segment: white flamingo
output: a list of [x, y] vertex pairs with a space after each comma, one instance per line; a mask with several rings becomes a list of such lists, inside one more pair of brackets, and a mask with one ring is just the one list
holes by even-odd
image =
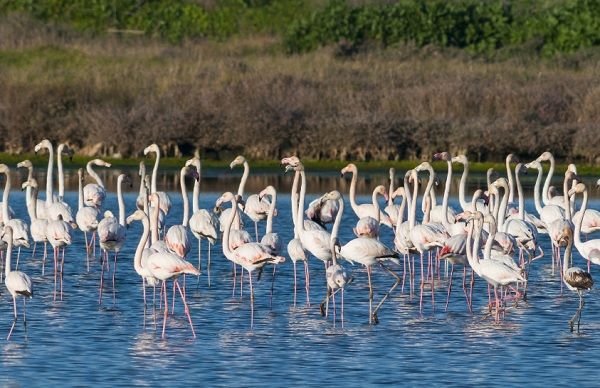
[[[81, 167], [78, 171], [78, 210], [76, 214], [76, 221], [78, 227], [84, 234], [86, 249], [86, 254], [87, 270], [89, 273], [89, 259], [93, 246], [94, 250], [93, 254], [95, 257], [95, 250], [96, 232], [99, 222], [98, 220], [99, 214], [98, 208], [90, 206], [86, 206], [84, 203], [83, 188], [83, 170]], [[88, 232], [93, 233], [88, 244]]]
[[108, 251], [115, 251], [112, 277], [113, 295], [113, 303], [116, 298], [115, 278], [118, 254], [125, 242], [126, 235], [125, 214], [125, 206], [122, 193], [122, 184], [125, 180], [129, 184], [131, 183], [130, 178], [125, 174], [119, 174], [117, 181], [117, 192], [119, 212], [117, 220], [111, 211], [105, 211], [103, 219], [99, 222], [97, 230], [100, 246], [103, 251], [103, 255], [100, 284], [99, 293], [99, 305], [102, 301], [104, 270], [105, 265], [110, 271], [110, 264], [108, 260]]
[[101, 178], [94, 170], [92, 166], [111, 167], [111, 164], [99, 159], [92, 159], [86, 165], [86, 169], [90, 177], [94, 179], [97, 183], [90, 183], [84, 186], [83, 191], [85, 205], [101, 209], [106, 196], [106, 192], [104, 184]]
[[[154, 287], [158, 284], [158, 280], [152, 273], [148, 267], [147, 259], [154, 253], [150, 249], [146, 247], [150, 232], [149, 221], [148, 217], [143, 210], [138, 209], [126, 219], [127, 226], [128, 225], [135, 221], [141, 221], [143, 228], [143, 232], [135, 252], [134, 261], [134, 268], [136, 272], [142, 279], [143, 298], [144, 306], [146, 306], [146, 283], [153, 287]], [[145, 255], [147, 260], [143, 260]]]
[[191, 249], [191, 246], [188, 235], [189, 211], [189, 202], [187, 194], [187, 187], [185, 181], [186, 176], [193, 175], [196, 180], [199, 175], [188, 166], [184, 166], [180, 171], [180, 184], [183, 206], [183, 217], [182, 224], [171, 226], [168, 230], [165, 237], [165, 243], [169, 249], [181, 257], [185, 258]]
[[[588, 261], [588, 272], [590, 272], [590, 263], [600, 265], [600, 256], [596, 254], [596, 251], [600, 251], [600, 239], [594, 239], [583, 242], [581, 240], [581, 231], [583, 220], [583, 218], [579, 218], [578, 222], [575, 225], [574, 235], [575, 245], [580, 254]], [[568, 193], [569, 197], [578, 194], [583, 194], [583, 200], [581, 206], [580, 211], [585, 212], [588, 204], [588, 193], [585, 184], [579, 183], [570, 189]]]
[[[350, 204], [353, 210], [359, 219], [369, 216], [374, 219], [378, 219], [374, 206], [372, 203], [358, 205], [356, 201], [356, 187], [358, 176], [358, 169], [353, 163], [349, 164], [341, 170], [341, 174], [342, 178], [346, 173], [351, 173], [352, 175], [349, 193]], [[380, 210], [379, 213], [379, 217], [380, 223], [392, 228], [392, 222], [389, 216]]]
[[[569, 290], [576, 292], [579, 297], [579, 308], [569, 322], [571, 332], [574, 331], [575, 322], [577, 322], [577, 332], [579, 332], [581, 315], [584, 305], [583, 291], [591, 289], [594, 283], [591, 274], [578, 267], [570, 267], [573, 242], [573, 233], [571, 229], [566, 229], [565, 231], [567, 235], [567, 244], [564, 255], [563, 264], [563, 281]], [[596, 256], [600, 255], [600, 251], [593, 251], [592, 255]]]
[[388, 195], [384, 186], [379, 184], [374, 190], [372, 194], [372, 203], [374, 211], [375, 218], [369, 216], [361, 217], [353, 230], [357, 237], [372, 237], [377, 238], [380, 233], [380, 209], [379, 204], [377, 200], [377, 196], [379, 195], [383, 196], [387, 203], [388, 200]]
[[193, 213], [189, 221], [189, 226], [192, 233], [198, 240], [198, 269], [201, 273], [201, 240], [205, 238], [208, 242], [208, 284], [210, 287], [210, 273], [211, 249], [218, 239], [218, 221], [213, 212], [208, 210], [199, 208], [199, 199], [201, 176], [201, 162], [199, 158], [195, 157], [186, 162], [186, 166], [195, 166], [198, 176], [194, 183], [192, 202], [192, 207]]
[[[256, 241], [259, 241], [258, 234], [258, 222], [267, 218], [269, 207], [269, 202], [265, 199], [260, 199], [258, 195], [254, 194], [249, 196], [245, 199], [244, 213], [255, 223], [255, 235]], [[243, 198], [244, 196], [245, 185], [249, 175], [250, 170], [248, 162], [243, 156], [239, 155], [229, 164], [231, 169], [238, 165], [243, 165], [244, 169], [243, 175], [238, 190], [238, 195]]]
[[31, 279], [28, 275], [21, 271], [11, 270], [12, 243], [13, 237], [12, 235], [13, 231], [10, 226], [5, 226], [3, 232], [4, 235], [8, 241], [5, 271], [5, 285], [13, 299], [14, 320], [6, 340], [9, 340], [17, 320], [17, 316], [16, 297], [19, 295], [23, 297], [23, 320], [26, 325], [26, 298], [33, 298], [33, 288]]
[[[273, 264], [279, 264], [284, 262], [285, 258], [281, 256], [277, 256], [272, 254], [269, 248], [259, 243], [249, 243], [239, 246], [234, 250], [230, 250], [228, 241], [231, 228], [234, 221], [235, 214], [232, 212], [226, 226], [224, 233], [224, 237], [223, 250], [226, 257], [243, 267], [248, 272], [250, 285], [251, 311], [251, 328], [253, 328], [254, 306], [254, 297], [252, 277], [252, 272], [257, 269], [261, 268], [268, 263]], [[236, 196], [229, 192], [225, 192], [217, 201], [216, 206], [220, 206], [223, 202], [232, 202], [232, 207], [236, 212], [238, 207]]]
[[[17, 261], [15, 267], [18, 268], [21, 247], [29, 248], [29, 226], [21, 219], [10, 218], [8, 207], [9, 197], [11, 186], [10, 168], [4, 164], [0, 164], [0, 174], [5, 174], [5, 185], [2, 200], [2, 213], [4, 222], [4, 226], [9, 226], [13, 229], [11, 235], [13, 244], [18, 247]], [[8, 242], [8, 234], [3, 237], [3, 242]]]
[[388, 200], [387, 205], [384, 209], [384, 212], [389, 216], [392, 223], [395, 228], [398, 223], [398, 218], [404, 216], [399, 214], [400, 210], [400, 205], [396, 205], [393, 201], [392, 195], [395, 191], [395, 177], [396, 171], [394, 168], [390, 168], [389, 171], [390, 184], [388, 194]]
[[44, 219], [39, 219], [37, 216], [37, 199], [39, 188], [36, 178], [32, 178], [23, 183], [22, 187], [32, 190], [30, 200], [27, 206], [31, 222], [30, 230], [32, 238], [34, 242], [34, 247], [33, 251], [35, 252], [36, 245], [39, 241], [44, 243], [44, 252], [42, 260], [42, 275], [45, 275], [45, 262], [47, 257], [47, 253], [46, 249], [48, 241], [47, 234], [47, 227], [48, 221]]
[[157, 180], [158, 168], [160, 161], [161, 154], [160, 149], [157, 144], [152, 144], [144, 149], [144, 155], [147, 155], [149, 153], [155, 153], [156, 156], [151, 179], [151, 193], [157, 193], [160, 197], [160, 203], [161, 209], [164, 213], [166, 217], [168, 214], [172, 205], [169, 195], [165, 192], [161, 191], [157, 191]]

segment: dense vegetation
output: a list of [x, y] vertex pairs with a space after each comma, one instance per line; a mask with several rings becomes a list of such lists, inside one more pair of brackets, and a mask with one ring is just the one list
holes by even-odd
[[41, 2], [25, 0], [0, 0], [0, 58], [0, 135], [4, 139], [0, 151], [17, 152], [30, 149], [43, 136], [72, 142], [84, 154], [137, 155], [149, 141], [160, 142], [170, 155], [191, 154], [197, 149], [205, 156], [223, 160], [240, 151], [255, 159], [274, 159], [291, 152], [313, 159], [383, 160], [428, 158], [439, 149], [469, 153], [478, 160], [497, 160], [510, 151], [529, 157], [551, 148], [559, 158], [599, 163], [600, 82], [598, 37], [599, 6], [593, 1], [504, 2], [442, 1], [355, 2], [292, 0], [239, 0], [191, 2], [159, 0], [50, 0]]

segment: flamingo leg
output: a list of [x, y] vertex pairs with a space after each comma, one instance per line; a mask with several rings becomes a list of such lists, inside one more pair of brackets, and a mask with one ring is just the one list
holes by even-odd
[[368, 283], [369, 287], [369, 324], [372, 324], [372, 319], [373, 315], [372, 312], [373, 292], [372, 284], [371, 279], [371, 267], [367, 266]]
[[116, 288], [115, 284], [117, 265], [117, 259], [118, 253], [119, 252], [115, 251], [114, 260], [114, 264], [112, 278], [113, 298], [113, 304], [115, 303], [116, 297]]
[[499, 323], [500, 318], [499, 317], [500, 301], [498, 297], [497, 288], [495, 285], [494, 288], [495, 301], [496, 309], [496, 323]]
[[310, 276], [308, 260], [304, 260], [305, 274], [305, 279], [306, 299], [306, 303], [309, 308], [310, 306]]
[[44, 276], [45, 272], [45, 264], [47, 256], [47, 242], [44, 242], [44, 252], [42, 262], [42, 276]]
[[90, 248], [88, 244], [87, 232], [85, 230], [84, 232], [85, 243], [86, 249], [86, 256], [87, 268], [87, 272], [89, 272], [89, 254]]
[[166, 323], [168, 316], [168, 301], [166, 284], [166, 280], [163, 280], [163, 284], [164, 300], [164, 308], [163, 325], [162, 336], [163, 340], [165, 338], [166, 328]]
[[64, 269], [65, 249], [64, 247], [62, 250], [61, 264], [60, 267], [60, 299], [62, 302], [63, 298], [63, 287]]
[[182, 292], [181, 288], [177, 282], [174, 283], [176, 284], [184, 305], [184, 310], [186, 315], [187, 315], [191, 330], [194, 338], [196, 338], [196, 336], [191, 317], [184, 293]]
[[235, 291], [237, 283], [237, 281], [236, 277], [237, 273], [236, 265], [233, 261], [232, 263], [233, 269], [233, 281], [232, 294], [232, 298], [235, 297]]
[[211, 276], [210, 272], [211, 264], [211, 245], [212, 245], [209, 240], [208, 245], [208, 254], [207, 273], [208, 287], [211, 287]]
[[174, 279], [173, 284], [173, 291], [172, 304], [172, 308], [171, 315], [174, 315], [175, 301], [176, 287], [177, 283], [177, 279]]
[[250, 286], [250, 290], [251, 310], [251, 330], [253, 330], [254, 310], [254, 296], [252, 278], [252, 272], [250, 271], [248, 271]]
[[17, 321], [16, 303], [16, 299], [13, 295], [14, 318], [14, 319], [8, 334], [7, 339], [9, 341], [11, 336]]
[[101, 272], [100, 284], [99, 291], [99, 299], [98, 303], [101, 304], [102, 304], [102, 297], [103, 287], [104, 267], [105, 256], [105, 252], [103, 249], [102, 253]]
[[397, 286], [401, 284], [401, 279], [399, 275], [397, 273], [386, 266], [383, 263], [379, 262], [379, 265], [394, 277], [396, 281], [384, 296], [377, 306], [376, 307], [374, 311], [373, 310], [372, 318], [375, 324], [379, 323], [378, 322], [377, 313], [378, 311]]
[[341, 325], [343, 329], [344, 327], [344, 288], [342, 288], [341, 291]]
[[445, 311], [447, 311], [450, 297], [452, 288], [453, 272], [454, 268], [454, 264], [451, 264], [450, 273], [448, 284], [447, 299], [445, 307]]
[[53, 248], [54, 252], [54, 287], [53, 300], [56, 301], [56, 294], [58, 278], [57, 279], [58, 273], [58, 261], [57, 257], [58, 253], [58, 247], [55, 247]]
[[[202, 269], [201, 264], [201, 238], [199, 238], [198, 241], [198, 270], [200, 273]], [[198, 278], [199, 280], [200, 275], [199, 273]]]
[[297, 285], [297, 274], [296, 261], [294, 261], [293, 264], [294, 282], [293, 304], [294, 307], [296, 307], [296, 303]]
[[19, 261], [20, 257], [21, 247], [20, 245], [18, 248], [17, 258], [16, 261], [15, 270], [18, 270]]
[[254, 241], [258, 242], [261, 240], [259, 240], [258, 229], [258, 224], [255, 220], [254, 224], [255, 226], [255, 234], [256, 240]]
[[34, 244], [31, 256], [31, 260], [32, 259], [35, 257], [35, 253], [37, 245], [37, 243], [38, 242], [34, 241]]
[[466, 289], [466, 266], [464, 266], [463, 269], [463, 281], [462, 283], [463, 291], [465, 295], [467, 306], [470, 313], [472, 313], [472, 311], [470, 299]]

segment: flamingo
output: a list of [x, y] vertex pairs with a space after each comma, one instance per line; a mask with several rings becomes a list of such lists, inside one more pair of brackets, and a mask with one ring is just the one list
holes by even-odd
[[53, 204], [53, 183], [52, 179], [53, 173], [54, 156], [54, 152], [53, 147], [51, 143], [48, 139], [44, 139], [35, 146], [34, 150], [36, 154], [43, 148], [47, 148], [49, 156], [48, 161], [46, 181], [46, 193], [45, 206], [42, 206], [43, 210], [38, 208], [38, 217], [44, 219], [51, 220], [48, 218], [47, 209]]
[[99, 304], [102, 304], [103, 277], [105, 264], [110, 271], [110, 265], [108, 261], [108, 251], [115, 251], [114, 264], [112, 277], [113, 295], [113, 303], [116, 298], [115, 278], [118, 253], [121, 249], [125, 241], [126, 236], [125, 213], [125, 206], [122, 194], [122, 182], [131, 183], [130, 177], [125, 174], [119, 174], [117, 181], [117, 192], [119, 211], [119, 218], [114, 217], [112, 211], [104, 211], [104, 218], [99, 222], [97, 230], [99, 239], [100, 246], [103, 251], [103, 255], [99, 294]]
[[[376, 324], [379, 322], [377, 313], [389, 296], [400, 283], [402, 279], [397, 274], [382, 262], [388, 260], [398, 263], [397, 254], [387, 247], [377, 239], [370, 237], [357, 237], [339, 248], [339, 255], [351, 264], [358, 263], [366, 267], [369, 287], [369, 324]], [[371, 279], [371, 269], [374, 264], [378, 264], [395, 278], [395, 282], [382, 299], [377, 306], [373, 310], [373, 289]], [[327, 194], [327, 199], [339, 201], [339, 208], [338, 217], [343, 213], [344, 205], [343, 198], [340, 192], [335, 190]], [[338, 227], [332, 230], [331, 241], [337, 240]]]
[[[6, 178], [2, 201], [2, 213], [4, 222], [4, 226], [10, 226], [13, 233], [10, 234], [13, 240], [13, 244], [19, 247], [17, 257], [16, 268], [18, 268], [21, 247], [29, 248], [29, 226], [21, 219], [10, 218], [8, 207], [9, 197], [11, 185], [10, 168], [4, 164], [0, 164], [0, 174], [5, 174]], [[3, 242], [8, 242], [8, 234], [3, 237]]]
[[[259, 241], [258, 234], [258, 222], [266, 219], [269, 208], [269, 202], [265, 199], [260, 199], [258, 195], [254, 194], [247, 197], [245, 201], [244, 212], [255, 224], [255, 235], [256, 241]], [[243, 165], [244, 169], [243, 176], [238, 189], [238, 195], [243, 198], [245, 185], [250, 171], [248, 162], [243, 156], [239, 155], [229, 164], [231, 169], [238, 165]]]
[[[173, 278], [175, 293], [175, 288], [178, 290], [184, 305], [184, 311], [187, 316], [194, 339], [196, 336], [191, 317], [185, 296], [178, 283], [177, 279], [181, 274], [199, 275], [199, 272], [193, 265], [174, 253], [162, 251], [151, 254], [147, 260], [147, 267], [154, 278], [162, 281], [162, 292], [164, 296], [164, 312], [162, 336], [164, 340], [166, 333], [166, 323], [168, 315], [168, 305], [166, 281]], [[152, 194], [157, 197], [156, 200], [160, 203], [157, 192]], [[141, 243], [138, 247], [142, 245]]]
[[[29, 160], [25, 160], [18, 163], [16, 168], [26, 168], [28, 171], [26, 182], [30, 181], [33, 177], [33, 163]], [[28, 207], [31, 200], [31, 193], [32, 189], [30, 186], [26, 186], [26, 204]], [[45, 204], [40, 202], [37, 206], [36, 213], [40, 215], [40, 210], [45, 213]], [[14, 218], [14, 213], [9, 206], [9, 215]], [[35, 250], [35, 245], [34, 248]], [[33, 258], [33, 253], [32, 256]]]
[[[345, 269], [337, 261], [337, 257], [336, 248], [338, 251], [341, 247], [338, 238], [332, 236], [331, 242], [332, 260], [332, 265], [329, 266], [326, 271], [326, 276], [328, 287], [328, 291], [324, 300], [320, 306], [322, 316], [328, 316], [328, 311], [329, 299], [331, 299], [335, 302], [334, 295], [341, 290], [341, 324], [343, 329], [344, 323], [344, 288], [353, 281], [353, 277], [347, 273]], [[335, 304], [334, 306], [334, 325], [335, 323]], [[325, 308], [323, 308], [323, 304], [325, 304]]]
[[[280, 255], [282, 243], [278, 233], [273, 232], [273, 218], [275, 213], [277, 197], [276, 189], [271, 184], [258, 194], [261, 201], [264, 196], [270, 196], [270, 203], [268, 212], [266, 230], [260, 242], [264, 246], [268, 247], [273, 255]], [[275, 274], [277, 266], [273, 266], [273, 272], [271, 288], [271, 296], [270, 300], [272, 303], [272, 298]]]
[[157, 180], [158, 168], [160, 161], [161, 154], [160, 153], [160, 149], [157, 144], [154, 143], [147, 147], [143, 151], [144, 155], [148, 155], [148, 153], [156, 153], [155, 163], [153, 169], [151, 180], [151, 193], [157, 193], [160, 197], [160, 203], [161, 209], [164, 213], [166, 217], [168, 214], [172, 205], [169, 195], [165, 192], [161, 191], [157, 191], [157, 186], [156, 182]]
[[351, 173], [352, 175], [349, 194], [350, 198], [350, 203], [353, 210], [359, 219], [365, 217], [369, 216], [375, 219], [379, 219], [380, 223], [392, 228], [392, 222], [389, 216], [380, 211], [379, 212], [379, 218], [377, 215], [373, 204], [364, 204], [358, 205], [356, 201], [356, 186], [358, 175], [358, 170], [355, 164], [350, 163], [345, 167], [341, 170], [341, 174], [342, 178], [346, 173]]
[[197, 179], [199, 175], [188, 166], [184, 166], [180, 171], [180, 184], [183, 203], [183, 217], [182, 224], [171, 226], [168, 230], [165, 237], [165, 243], [169, 249], [181, 257], [185, 258], [191, 249], [191, 245], [188, 238], [189, 208], [189, 202], [187, 194], [187, 190], [185, 181], [185, 177], [189, 175]]
[[[499, 316], [500, 302], [497, 291], [497, 286], [505, 286], [521, 282], [526, 284], [526, 279], [518, 272], [499, 261], [492, 260], [490, 256], [491, 247], [493, 239], [489, 238], [486, 243], [486, 248], [484, 252], [484, 260], [479, 260], [479, 244], [483, 227], [483, 214], [478, 211], [468, 217], [470, 221], [467, 238], [467, 255], [468, 261], [474, 271], [494, 288], [494, 292], [496, 304], [495, 319], [498, 324]], [[475, 239], [471, 248], [474, 233]]]
[[[26, 183], [33, 181], [33, 165], [30, 160], [25, 160], [17, 164], [17, 168], [28, 168], [28, 175], [27, 180], [23, 183], [22, 188], [25, 187], [26, 191], [26, 204], [31, 223], [30, 231], [34, 244], [31, 257], [34, 257], [38, 242], [44, 242], [44, 248], [43, 263], [45, 264], [47, 253], [46, 249], [47, 243], [45, 232], [46, 224], [45, 219], [37, 216], [41, 213], [45, 214], [46, 212], [45, 204], [37, 201], [34, 209], [29, 206], [32, 201], [32, 186]], [[14, 218], [14, 214], [9, 206], [9, 214], [10, 218]], [[44, 273], [44, 264], [42, 270], [42, 276]], [[35, 231], [34, 230], [34, 224], [36, 224]], [[35, 184], [37, 187], [37, 180]], [[33, 221], [35, 217], [36, 222]]]
[[[145, 164], [142, 160], [139, 164], [139, 168], [138, 172], [140, 177], [140, 183], [139, 194], [136, 200], [136, 205], [138, 209], [143, 210], [144, 202], [144, 196], [146, 180], [147, 175], [146, 174], [146, 169]], [[146, 198], [147, 200], [147, 195]]]
[[[453, 163], [461, 163], [463, 166], [463, 173], [462, 173], [459, 185], [459, 200], [462, 210], [466, 211], [471, 209], [471, 204], [465, 200], [466, 182], [468, 177], [469, 171], [469, 163], [468, 158], [462, 154], [451, 158]], [[476, 204], [477, 210], [485, 213], [489, 211], [488, 210], [483, 201], [477, 201]]]
[[[592, 263], [600, 265], [600, 256], [594, 251], [600, 251], [600, 239], [594, 239], [583, 242], [581, 240], [581, 230], [583, 222], [583, 218], [579, 218], [578, 222], [575, 224], [574, 237], [575, 246], [579, 252], [588, 262], [588, 272], [590, 272], [590, 263]], [[583, 195], [583, 199], [580, 210], [582, 212], [586, 211], [588, 203], [588, 193], [585, 184], [581, 183], [578, 183], [568, 191], [569, 198], [579, 193]]]
[[[456, 211], [448, 206], [448, 201], [450, 189], [452, 181], [452, 156], [448, 151], [434, 154], [433, 160], [442, 160], [447, 162], [447, 173], [442, 204], [441, 209], [439, 206], [432, 209], [432, 220], [440, 222], [451, 236], [459, 235], [461, 234], [466, 236], [465, 225], [461, 223], [456, 223]], [[443, 217], [445, 213], [447, 217]]]
[[377, 199], [377, 195], [382, 195], [387, 203], [388, 199], [388, 195], [384, 186], [379, 184], [374, 190], [372, 194], [372, 203], [374, 211], [375, 218], [369, 216], [361, 217], [358, 222], [356, 226], [353, 230], [357, 237], [373, 237], [375, 238], [379, 236], [380, 230], [379, 226], [380, 224], [380, 208]]
[[42, 275], [44, 275], [45, 269], [45, 263], [47, 255], [46, 247], [48, 242], [47, 233], [47, 227], [48, 221], [44, 219], [39, 219], [37, 216], [37, 208], [38, 184], [34, 177], [23, 183], [22, 187], [32, 190], [31, 194], [31, 198], [27, 206], [31, 222], [30, 232], [34, 243], [34, 252], [37, 242], [44, 242], [44, 252], [42, 260]]
[[189, 226], [192, 233], [198, 240], [198, 270], [201, 271], [201, 242], [203, 238], [207, 240], [209, 244], [208, 249], [208, 284], [210, 288], [210, 272], [211, 248], [216, 242], [218, 238], [218, 221], [213, 212], [209, 212], [208, 210], [199, 208], [199, 198], [201, 175], [201, 162], [199, 158], [195, 157], [186, 162], [186, 166], [193, 165], [196, 169], [198, 176], [194, 183], [192, 202], [193, 206], [192, 207], [193, 213], [189, 221]]
[[396, 171], [394, 168], [390, 168], [389, 171], [390, 184], [389, 189], [387, 206], [384, 208], [384, 212], [389, 216], [393, 226], [395, 227], [398, 223], [398, 218], [403, 216], [399, 214], [400, 209], [400, 205], [394, 205], [392, 195], [395, 191], [395, 186], [394, 188]]
[[[87, 270], [89, 273], [89, 262], [90, 252], [94, 246], [94, 252], [95, 250], [96, 231], [99, 223], [98, 219], [99, 213], [98, 208], [84, 205], [83, 186], [83, 170], [81, 167], [78, 171], [78, 211], [76, 214], [76, 220], [78, 228], [84, 233], [86, 252]], [[92, 231], [92, 236], [88, 245], [87, 233]]]
[[[560, 206], [551, 204], [543, 206], [540, 200], [540, 193], [539, 189], [543, 172], [542, 164], [537, 160], [524, 165], [528, 169], [536, 168], [538, 170], [538, 174], [535, 185], [534, 190], [534, 201], [536, 210], [540, 216], [540, 220], [543, 222], [546, 227], [554, 221], [561, 218], [565, 218], [564, 209]], [[561, 200], [562, 202], [562, 195]]]
[[472, 312], [471, 301], [469, 295], [466, 291], [466, 270], [469, 265], [466, 253], [466, 241], [467, 237], [466, 234], [456, 234], [447, 239], [439, 251], [438, 260], [445, 260], [451, 264], [450, 276], [448, 282], [447, 301], [446, 299], [445, 311], [447, 311], [452, 288], [452, 284], [454, 269], [455, 265], [463, 265], [463, 280], [462, 284], [469, 312]]
[[259, 243], [247, 243], [240, 246], [234, 250], [230, 250], [229, 245], [229, 238], [231, 227], [234, 221], [235, 213], [238, 207], [236, 196], [229, 192], [225, 192], [217, 201], [216, 206], [220, 206], [223, 202], [231, 202], [233, 211], [226, 225], [224, 236], [223, 250], [226, 257], [242, 266], [249, 273], [251, 308], [251, 329], [253, 328], [254, 306], [254, 297], [252, 277], [252, 272], [263, 267], [266, 263], [277, 264], [284, 263], [285, 258], [281, 256], [276, 256], [271, 253], [270, 249]]
[[11, 270], [11, 261], [13, 241], [13, 231], [11, 226], [5, 226], [3, 232], [8, 242], [6, 258], [5, 275], [5, 285], [13, 299], [14, 320], [6, 340], [9, 340], [17, 320], [17, 314], [16, 299], [17, 295], [21, 295], [23, 298], [23, 321], [26, 326], [26, 298], [33, 298], [33, 288], [31, 279], [28, 275], [21, 271]]
[[[581, 229], [581, 233], [588, 235], [600, 229], [600, 211], [593, 209], [586, 209], [584, 215]], [[582, 213], [581, 209], [574, 214], [572, 218], [573, 224], [577, 224]], [[597, 185], [598, 187], [600, 184], [600, 180], [598, 180]]]
[[143, 228], [143, 232], [135, 252], [134, 261], [134, 268], [137, 274], [142, 278], [143, 300], [145, 309], [146, 303], [146, 283], [147, 283], [154, 288], [158, 283], [158, 279], [153, 275], [148, 266], [147, 260], [154, 252], [147, 248], [146, 247], [149, 235], [149, 222], [147, 214], [142, 210], [138, 209], [126, 219], [127, 226], [136, 221], [141, 221]]
[[[575, 321], [577, 321], [577, 331], [579, 334], [581, 315], [584, 305], [583, 291], [591, 289], [594, 283], [591, 274], [578, 267], [570, 267], [573, 242], [573, 231], [568, 228], [565, 231], [567, 243], [564, 255], [563, 264], [563, 281], [569, 290], [576, 292], [579, 297], [579, 308], [569, 322], [571, 332], [573, 332]], [[600, 251], [596, 250], [592, 250], [591, 254], [597, 257], [600, 255]]]
[[103, 181], [100, 177], [94, 170], [92, 166], [111, 167], [111, 164], [104, 161], [100, 159], [94, 159], [89, 161], [86, 165], [86, 169], [88, 173], [96, 182], [87, 184], [83, 189], [84, 202], [86, 206], [90, 206], [99, 209], [101, 209], [106, 196], [106, 192]]
[[[62, 220], [62, 216], [60, 214], [57, 220], [48, 220], [46, 228], [46, 237], [53, 248], [54, 262], [54, 287], [53, 300], [56, 301], [57, 285], [57, 277], [60, 268], [60, 298], [62, 301], [63, 295], [63, 277], [64, 261], [65, 247], [72, 244], [71, 229], [69, 224]], [[60, 266], [58, 262], [59, 250], [62, 247], [62, 256]]]

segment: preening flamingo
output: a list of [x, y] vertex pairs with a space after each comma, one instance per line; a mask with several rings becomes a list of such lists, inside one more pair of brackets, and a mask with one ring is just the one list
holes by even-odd
[[189, 202], [187, 194], [187, 187], [185, 181], [186, 176], [192, 176], [196, 179], [198, 179], [198, 175], [196, 171], [194, 171], [188, 166], [184, 166], [180, 171], [180, 184], [183, 206], [183, 217], [182, 224], [171, 226], [168, 230], [165, 237], [165, 242], [168, 248], [181, 257], [185, 258], [191, 249], [191, 244], [188, 237], [189, 209]]
[[86, 165], [87, 174], [94, 179], [97, 183], [90, 183], [84, 186], [83, 191], [84, 201], [85, 205], [97, 208], [99, 210], [101, 209], [106, 196], [106, 192], [103, 181], [100, 177], [94, 170], [92, 166], [111, 167], [111, 164], [99, 159], [90, 160]]
[[379, 195], [383, 196], [387, 203], [388, 195], [384, 186], [379, 184], [374, 190], [372, 194], [372, 203], [374, 211], [375, 218], [369, 216], [361, 217], [353, 230], [357, 237], [371, 237], [378, 238], [380, 231], [380, 209], [379, 204], [377, 200], [377, 196]]

